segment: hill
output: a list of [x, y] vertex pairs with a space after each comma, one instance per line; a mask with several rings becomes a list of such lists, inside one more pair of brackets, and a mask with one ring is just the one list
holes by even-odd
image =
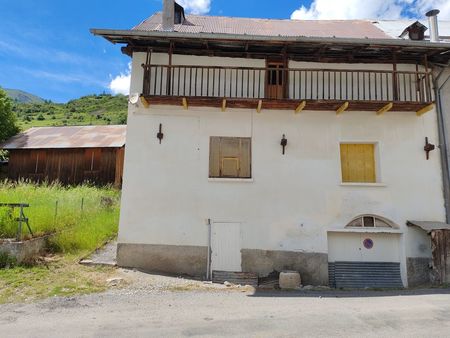
[[45, 100], [37, 96], [21, 90], [13, 89], [4, 89], [8, 95], [14, 102], [23, 103], [43, 103], [46, 101]]
[[21, 103], [16, 101], [13, 105], [13, 110], [17, 116], [20, 128], [23, 130], [37, 126], [53, 126], [76, 125], [96, 125], [119, 124], [126, 124], [127, 111], [128, 103], [127, 96], [121, 95], [99, 94], [101, 95], [90, 95], [61, 104], [46, 101], [38, 103]]

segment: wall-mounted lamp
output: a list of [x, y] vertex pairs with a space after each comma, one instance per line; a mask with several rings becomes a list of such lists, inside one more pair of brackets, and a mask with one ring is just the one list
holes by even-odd
[[287, 140], [285, 136], [285, 134], [283, 134], [281, 141], [281, 143], [280, 143], [282, 147], [282, 153], [284, 156], [285, 152], [285, 148], [287, 145]]
[[159, 132], [157, 133], [157, 137], [159, 140], [160, 145], [162, 140], [163, 139], [164, 135], [162, 132], [162, 124], [159, 124]]
[[434, 150], [435, 150], [435, 145], [434, 145], [430, 143], [429, 144], [428, 137], [425, 137], [425, 143], [424, 150], [426, 153], [426, 159], [429, 160], [429, 153]]

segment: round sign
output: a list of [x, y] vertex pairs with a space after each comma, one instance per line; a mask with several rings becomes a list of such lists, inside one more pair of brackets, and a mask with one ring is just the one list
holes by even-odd
[[363, 242], [364, 247], [367, 249], [372, 249], [374, 244], [372, 239], [368, 238], [366, 238]]

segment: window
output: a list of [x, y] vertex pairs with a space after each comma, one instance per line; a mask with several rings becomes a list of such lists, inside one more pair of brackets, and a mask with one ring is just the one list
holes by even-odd
[[209, 174], [209, 178], [251, 178], [251, 138], [227, 137], [210, 137], [210, 151]]
[[378, 216], [368, 215], [363, 215], [357, 217], [350, 222], [346, 227], [363, 227], [378, 228], [380, 227], [384, 228], [389, 227], [393, 227], [393, 223], [389, 221]]
[[376, 183], [375, 156], [375, 144], [340, 144], [341, 165], [342, 177], [342, 182], [347, 183]]

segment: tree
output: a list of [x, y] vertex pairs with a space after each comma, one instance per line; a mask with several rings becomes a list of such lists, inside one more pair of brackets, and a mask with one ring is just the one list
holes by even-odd
[[0, 88], [0, 142], [4, 141], [19, 132], [19, 129], [17, 125], [16, 118], [12, 110], [12, 104], [11, 100], [7, 95], [7, 94], [4, 90]]

